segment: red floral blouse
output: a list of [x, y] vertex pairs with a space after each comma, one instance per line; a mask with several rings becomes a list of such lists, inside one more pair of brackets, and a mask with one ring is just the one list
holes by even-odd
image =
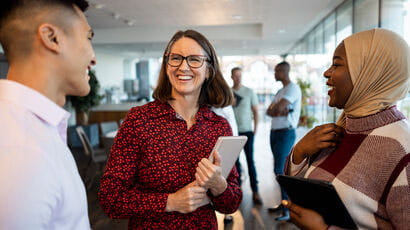
[[101, 178], [99, 196], [100, 204], [107, 215], [111, 218], [129, 218], [129, 229], [217, 229], [215, 210], [224, 213], [232, 213], [238, 209], [242, 198], [242, 192], [238, 183], [238, 176], [235, 166], [227, 179], [228, 187], [221, 195], [214, 197], [208, 192], [212, 204], [205, 205], [190, 213], [186, 214], [175, 212], [165, 212], [168, 194], [175, 192], [186, 185], [195, 180], [195, 175], [197, 164], [202, 158], [207, 158], [219, 136], [232, 136], [232, 131], [227, 121], [214, 113], [206, 106], [201, 107], [196, 115], [196, 122], [188, 131], [186, 122], [178, 118], [178, 115], [168, 103], [163, 103], [155, 101], [145, 105], [131, 109], [120, 128], [111, 151], [104, 174]]

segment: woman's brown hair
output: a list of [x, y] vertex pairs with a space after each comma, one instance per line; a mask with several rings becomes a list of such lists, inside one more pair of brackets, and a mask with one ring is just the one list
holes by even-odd
[[198, 101], [199, 105], [206, 105], [219, 108], [231, 105], [233, 101], [233, 96], [230, 88], [224, 79], [220, 69], [218, 60], [214, 49], [208, 40], [199, 32], [192, 30], [187, 30], [185, 31], [180, 31], [176, 32], [169, 42], [164, 52], [161, 68], [158, 79], [158, 84], [153, 93], [153, 98], [165, 102], [169, 100], [174, 100], [171, 95], [172, 91], [172, 86], [166, 73], [167, 63], [167, 56], [175, 42], [184, 37], [190, 38], [196, 41], [202, 48], [205, 52], [207, 59], [206, 63], [208, 68], [209, 78], [205, 80], [201, 88], [200, 96]]

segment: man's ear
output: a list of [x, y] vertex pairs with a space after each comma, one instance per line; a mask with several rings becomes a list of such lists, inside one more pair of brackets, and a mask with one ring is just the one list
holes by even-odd
[[47, 23], [43, 23], [45, 24], [41, 24], [38, 28], [37, 34], [41, 42], [44, 46], [46, 48], [52, 51], [53, 52], [59, 53], [61, 49], [60, 43], [61, 37], [61, 30], [59, 30], [59, 28], [54, 25]]

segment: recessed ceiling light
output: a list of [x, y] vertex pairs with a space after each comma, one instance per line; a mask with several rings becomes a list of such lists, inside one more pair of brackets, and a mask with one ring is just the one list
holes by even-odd
[[279, 34], [283, 34], [286, 33], [286, 30], [282, 29], [280, 29], [277, 31]]
[[243, 17], [242, 15], [232, 15], [233, 20], [234, 19], [238, 19], [237, 20], [244, 18]]
[[93, 8], [97, 9], [101, 9], [105, 7], [105, 5], [103, 4], [95, 3], [91, 5]]

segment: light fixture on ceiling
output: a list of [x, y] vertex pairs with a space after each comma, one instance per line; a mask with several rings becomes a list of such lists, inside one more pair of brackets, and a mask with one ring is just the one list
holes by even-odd
[[278, 35], [279, 34], [283, 34], [286, 33], [286, 30], [282, 29], [281, 29], [277, 30]]
[[104, 4], [96, 3], [92, 3], [91, 6], [96, 9], [102, 9], [106, 6]]
[[243, 18], [243, 16], [241, 15], [232, 15], [232, 18], [238, 20]]

